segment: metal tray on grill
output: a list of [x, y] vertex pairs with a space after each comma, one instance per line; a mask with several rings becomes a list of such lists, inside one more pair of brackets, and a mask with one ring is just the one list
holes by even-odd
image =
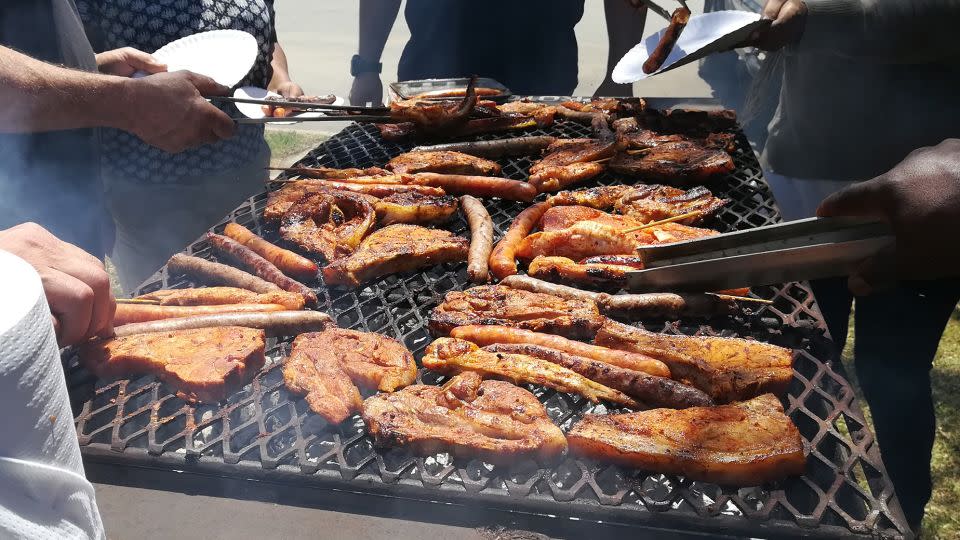
[[[432, 91], [461, 89], [466, 88], [469, 82], [469, 77], [454, 78], [411, 80], [391, 83], [388, 88], [390, 100], [402, 100], [411, 98], [423, 93]], [[493, 79], [485, 77], [477, 77], [476, 88], [491, 88], [501, 92], [495, 96], [482, 96], [483, 100], [493, 101], [497, 103], [503, 103], [510, 99], [512, 95], [511, 91], [501, 83]], [[450, 98], [429, 98], [433, 99], [452, 99]]]
[[[738, 315], [691, 324], [686, 321], [643, 321], [646, 328], [663, 332], [751, 337], [795, 349], [795, 376], [782, 402], [804, 438], [808, 466], [803, 476], [759, 487], [733, 488], [570, 458], [547, 470], [529, 462], [498, 469], [477, 460], [454, 460], [444, 454], [417, 458], [402, 450], [375, 450], [359, 417], [338, 426], [329, 426], [285, 390], [279, 364], [289, 351], [290, 341], [268, 341], [268, 364], [252, 383], [222, 404], [193, 406], [183, 402], [153, 378], [100, 382], [80, 367], [74, 354], [63, 357], [78, 433], [88, 472], [97, 480], [198, 491], [223, 482], [255, 483], [256, 490], [226, 490], [231, 497], [274, 488], [278, 503], [328, 505], [359, 513], [399, 514], [407, 518], [474, 525], [511, 523], [556, 534], [580, 533], [594, 538], [641, 529], [673, 537], [686, 533], [716, 536], [910, 538], [910, 534], [871, 434], [835, 354], [809, 287], [793, 282], [782, 286], [755, 288], [753, 294], [774, 302]], [[444, 264], [419, 273], [389, 276], [357, 290], [316, 287], [321, 306], [343, 327], [379, 332], [400, 339], [419, 359], [430, 339], [425, 322], [429, 312], [448, 291], [467, 288], [465, 264]], [[744, 229], [781, 220], [754, 154], [742, 134], [737, 138], [736, 171], [708, 185], [715, 194], [733, 201], [717, 216], [720, 230]], [[310, 153], [301, 166], [364, 167], [379, 165], [416, 144], [385, 142], [375, 127], [351, 125]], [[546, 407], [552, 419], [565, 430], [583, 413], [604, 410], [580, 397], [528, 385]], [[252, 196], [213, 229], [234, 220], [275, 241], [278, 235], [259, 221], [267, 194]], [[499, 237], [525, 204], [489, 199], [486, 203]], [[566, 137], [589, 137], [589, 127], [567, 122], [545, 129], [505, 136], [544, 134]], [[144, 284], [140, 292], [189, 285], [163, 269]], [[504, 176], [525, 180], [530, 158], [501, 159]], [[207, 243], [200, 239], [186, 250], [201, 257], [210, 257]], [[433, 385], [443, 378], [422, 368], [417, 380]], [[450, 224], [454, 233], [468, 233], [462, 218]], [[606, 173], [593, 184], [611, 184], [617, 180]], [[651, 99], [651, 106], [663, 107], [677, 102]]]

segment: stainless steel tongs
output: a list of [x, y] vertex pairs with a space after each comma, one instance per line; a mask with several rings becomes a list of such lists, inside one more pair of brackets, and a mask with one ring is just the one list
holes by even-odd
[[627, 288], [632, 291], [712, 291], [847, 275], [854, 265], [884, 248], [893, 245], [894, 239], [888, 223], [859, 218], [810, 218], [694, 240], [637, 248], [646, 269], [627, 273]]

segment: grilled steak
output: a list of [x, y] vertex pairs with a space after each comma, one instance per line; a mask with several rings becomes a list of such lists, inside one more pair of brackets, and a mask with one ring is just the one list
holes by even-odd
[[540, 192], [556, 191], [572, 184], [592, 178], [603, 172], [605, 166], [597, 161], [612, 157], [617, 151], [617, 141], [602, 141], [591, 139], [561, 139], [547, 147], [543, 158], [531, 166], [529, 182], [535, 185]]
[[586, 300], [563, 299], [556, 296], [526, 291], [498, 285], [486, 285], [469, 288], [465, 291], [452, 291], [447, 294], [443, 302], [432, 311], [429, 321], [429, 329], [436, 335], [447, 335], [454, 327], [478, 324], [508, 326], [543, 332], [558, 334], [574, 338], [588, 338], [593, 336], [604, 320], [594, 302]]
[[678, 141], [676, 142], [667, 142], [645, 150], [640, 150], [638, 154], [632, 154], [628, 151], [620, 153], [609, 162], [610, 170], [617, 173], [660, 182], [686, 184], [708, 180], [715, 176], [735, 171], [735, 164], [727, 152], [706, 147], [698, 143], [690, 141]]
[[379, 200], [374, 204], [379, 225], [384, 226], [400, 223], [415, 224], [422, 224], [442, 222], [450, 218], [458, 209], [457, 199], [449, 196], [440, 196], [426, 195], [415, 192], [409, 192], [391, 195]]
[[561, 455], [566, 450], [566, 441], [562, 432], [550, 420], [543, 405], [528, 391], [505, 381], [483, 381], [480, 375], [468, 372], [454, 377], [443, 386], [413, 385], [397, 392], [372, 396], [364, 402], [362, 416], [376, 444], [382, 447], [403, 446], [422, 456], [447, 451], [458, 457], [476, 457], [491, 463], [508, 464], [526, 458], [547, 462]]
[[414, 225], [395, 224], [376, 231], [365, 238], [357, 249], [351, 256], [339, 260], [323, 269], [324, 280], [327, 285], [342, 285], [355, 287], [384, 275], [415, 270], [425, 267], [447, 262], [466, 261], [469, 245], [467, 240], [445, 230], [431, 229]]
[[386, 167], [399, 174], [410, 174], [424, 172], [431, 172], [449, 174], [492, 176], [498, 176], [502, 168], [495, 162], [463, 153], [451, 151], [441, 151], [429, 152], [411, 151], [399, 155], [388, 162]]
[[248, 383], [264, 364], [265, 335], [263, 330], [230, 326], [145, 334], [137, 334], [105, 340], [91, 341], [80, 348], [80, 358], [85, 367], [100, 378], [127, 377], [152, 374], [176, 390], [177, 395], [186, 401], [211, 403], [224, 400], [234, 391]]
[[322, 255], [327, 261], [334, 261], [353, 252], [367, 233], [373, 226], [376, 219], [376, 213], [372, 204], [363, 195], [351, 193], [335, 191], [308, 194], [292, 205], [284, 215], [280, 232], [282, 238], [299, 246], [309, 252]]
[[411, 353], [398, 341], [382, 335], [332, 327], [321, 332], [302, 334], [295, 339], [290, 356], [283, 368], [285, 385], [293, 394], [305, 396], [310, 409], [332, 423], [339, 424], [351, 415], [360, 411], [362, 401], [358, 387], [390, 392], [413, 383], [416, 379], [417, 368]]
[[765, 394], [745, 402], [715, 407], [698, 407], [681, 410], [660, 409], [624, 414], [602, 415], [587, 415], [571, 429], [567, 436], [572, 453], [600, 461], [612, 462], [632, 468], [681, 475], [690, 479], [733, 485], [752, 486], [804, 472], [805, 460], [800, 432], [785, 413], [778, 399], [773, 394]]
[[674, 187], [658, 185], [648, 185], [646, 186], [636, 186], [618, 200], [614, 207], [617, 212], [643, 222], [651, 222], [695, 212], [695, 214], [677, 222], [686, 225], [697, 225], [712, 217], [730, 201], [717, 198], [707, 189], [699, 185], [686, 191]]

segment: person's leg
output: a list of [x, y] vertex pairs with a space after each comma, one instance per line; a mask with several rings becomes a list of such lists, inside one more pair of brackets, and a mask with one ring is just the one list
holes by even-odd
[[922, 520], [924, 508], [931, 495], [930, 460], [935, 431], [935, 419], [931, 394], [930, 369], [944, 328], [960, 297], [960, 288], [956, 282], [936, 282], [919, 289], [905, 287], [889, 292], [857, 299], [855, 315], [855, 364], [858, 377], [871, 412], [881, 454], [909, 524], [916, 530]]
[[838, 355], [843, 349], [847, 338], [850, 312], [853, 297], [849, 291], [846, 278], [828, 278], [809, 282], [817, 303], [824, 318]]

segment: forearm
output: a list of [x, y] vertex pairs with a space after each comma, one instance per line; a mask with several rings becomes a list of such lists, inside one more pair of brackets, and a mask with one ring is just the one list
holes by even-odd
[[607, 78], [609, 78], [617, 62], [635, 45], [642, 39], [647, 11], [646, 9], [636, 9], [623, 0], [604, 0], [605, 15], [608, 33], [608, 39]]
[[858, 58], [862, 60], [889, 63], [932, 63], [960, 56], [960, 42], [955, 35], [956, 22], [960, 16], [960, 0], [807, 0], [808, 14], [805, 28], [798, 50], [802, 52], [813, 52]]
[[359, 34], [358, 55], [365, 60], [372, 62], [379, 62], [381, 58], [387, 39], [398, 15], [401, 2], [400, 0], [359, 0]]
[[46, 131], [104, 126], [123, 127], [122, 111], [126, 110], [125, 79], [69, 69], [42, 62], [8, 48], [0, 46], [0, 131], [9, 133]]
[[271, 63], [273, 73], [268, 88], [269, 90], [273, 91], [281, 85], [292, 80], [289, 74], [288, 64], [286, 55], [279, 42], [274, 44], [274, 50]]

